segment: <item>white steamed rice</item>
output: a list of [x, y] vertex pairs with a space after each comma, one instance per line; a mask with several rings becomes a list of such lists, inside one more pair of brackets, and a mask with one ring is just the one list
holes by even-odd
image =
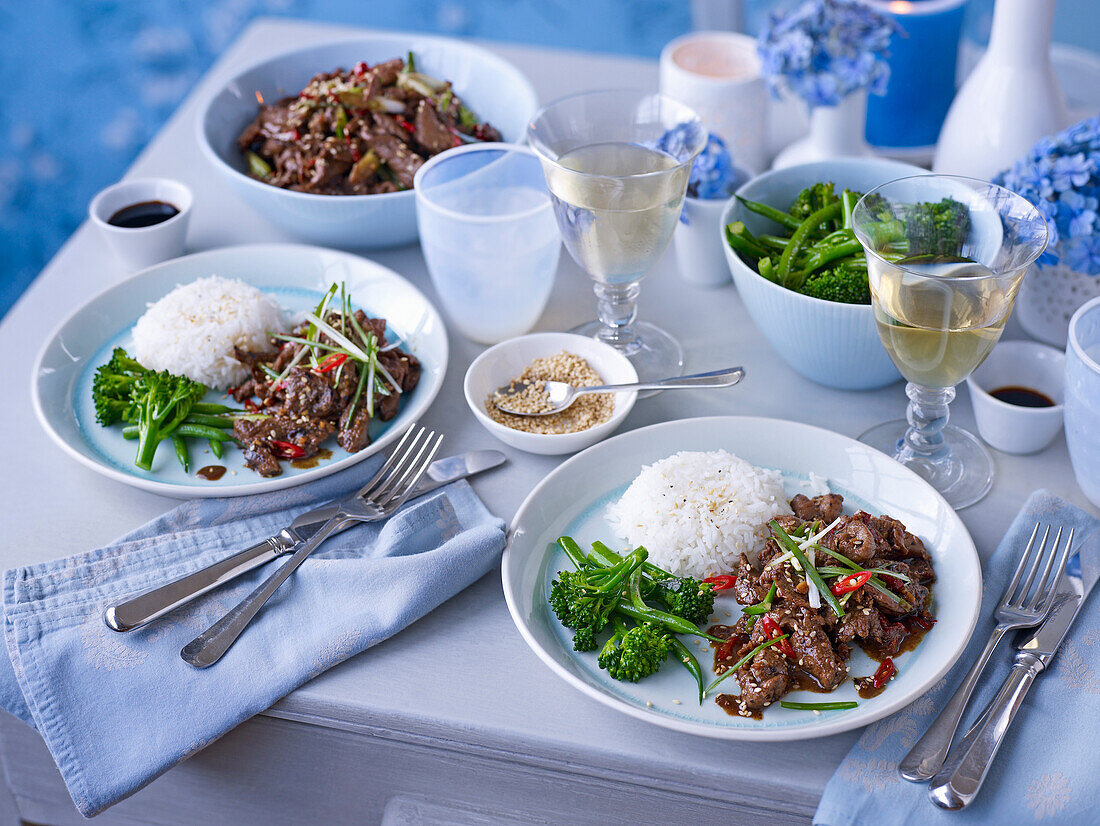
[[614, 531], [633, 546], [645, 546], [651, 562], [678, 575], [701, 577], [735, 569], [741, 552], [753, 558], [762, 550], [768, 533], [766, 523], [777, 515], [791, 513], [780, 472], [757, 467], [729, 452], [723, 450], [707, 452], [680, 452], [645, 467], [617, 502], [610, 505], [606, 515]]
[[133, 330], [133, 357], [145, 367], [185, 376], [213, 388], [224, 390], [247, 379], [250, 370], [233, 357], [234, 345], [256, 352], [272, 350], [266, 333], [284, 331], [286, 327], [283, 311], [272, 298], [241, 280], [210, 276], [176, 288], [152, 305], [138, 321]]

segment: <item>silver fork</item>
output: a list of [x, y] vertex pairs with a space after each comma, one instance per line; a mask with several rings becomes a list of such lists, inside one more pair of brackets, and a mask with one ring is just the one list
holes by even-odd
[[[1059, 527], [1052, 546], [1046, 556], [1041, 576], [1035, 578], [1045, 555], [1050, 526], [1045, 528], [1037, 551], [1029, 567], [1028, 563], [1041, 525], [1037, 522], [1014, 574], [995, 611], [994, 617], [998, 623], [984, 649], [951, 698], [925, 733], [898, 765], [901, 777], [914, 782], [929, 781], [943, 765], [955, 733], [975, 687], [990, 657], [1004, 635], [1011, 630], [1034, 627], [1044, 620], [1052, 606], [1057, 580], [1067, 560], [1071, 541], [1058, 554], [1063, 529]], [[1027, 574], [1022, 588], [1018, 588], [1026, 568]]]
[[424, 439], [425, 429], [414, 424], [406, 432], [387, 460], [364, 489], [337, 502], [335, 514], [274, 573], [233, 609], [181, 650], [181, 657], [192, 666], [199, 668], [209, 667], [223, 656], [280, 586], [328, 536], [351, 523], [379, 521], [393, 514], [406, 500], [432, 461], [443, 439], [432, 430]]

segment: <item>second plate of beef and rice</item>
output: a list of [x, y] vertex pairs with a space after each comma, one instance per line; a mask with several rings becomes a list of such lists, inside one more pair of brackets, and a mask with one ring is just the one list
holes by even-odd
[[333, 473], [381, 450], [424, 413], [440, 389], [448, 358], [446, 333], [439, 314], [416, 288], [392, 270], [351, 254], [294, 244], [259, 244], [203, 252], [156, 265], [99, 294], [61, 323], [40, 353], [33, 373], [32, 396], [40, 422], [63, 450], [100, 474], [148, 491], [185, 497], [236, 496], [286, 488]]
[[974, 544], [958, 516], [930, 485], [885, 455], [844, 436], [797, 422], [747, 417], [714, 417], [667, 422], [626, 433], [590, 448], [558, 467], [530, 494], [515, 517], [502, 565], [504, 590], [512, 617], [526, 642], [555, 673], [586, 694], [634, 717], [677, 730], [726, 739], [789, 740], [821, 736], [859, 727], [897, 711], [930, 689], [957, 660], [974, 628], [980, 603], [981, 570]]

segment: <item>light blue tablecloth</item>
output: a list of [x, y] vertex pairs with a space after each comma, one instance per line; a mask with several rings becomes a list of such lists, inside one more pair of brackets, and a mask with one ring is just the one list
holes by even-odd
[[[907, 782], [897, 774], [897, 766], [954, 691], [988, 639], [995, 623], [991, 618], [1036, 521], [1076, 528], [1080, 566], [1095, 571], [1100, 564], [1100, 521], [1043, 490], [1032, 494], [985, 567], [981, 614], [974, 635], [958, 664], [931, 691], [899, 713], [869, 726], [828, 783], [814, 819], [815, 826], [844, 826], [873, 823], [877, 826], [949, 826], [1039, 823], [1092, 826], [1100, 821], [1100, 775], [1097, 764], [1097, 712], [1100, 707], [1100, 615], [1096, 593], [1087, 601], [1050, 667], [1031, 688], [977, 798], [968, 808], [958, 812], [941, 811], [928, 800], [927, 785]], [[987, 668], [957, 736], [961, 736], [1000, 687], [1011, 666], [1014, 640], [1011, 634], [1001, 644]]]
[[102, 619], [105, 606], [119, 598], [175, 578], [278, 532], [297, 513], [361, 487], [382, 457], [306, 486], [253, 497], [186, 502], [107, 547], [53, 562], [5, 571], [3, 585], [4, 631], [9, 657], [0, 657], [0, 705], [40, 731], [81, 814], [91, 816], [128, 795], [317, 674], [393, 635], [490, 571], [505, 543], [504, 522], [490, 514], [465, 481], [409, 503], [386, 523], [358, 526], [329, 540], [283, 586], [224, 658], [209, 669], [197, 670], [182, 661], [178, 651], [275, 570], [271, 564], [138, 631], [122, 635], [107, 628]]

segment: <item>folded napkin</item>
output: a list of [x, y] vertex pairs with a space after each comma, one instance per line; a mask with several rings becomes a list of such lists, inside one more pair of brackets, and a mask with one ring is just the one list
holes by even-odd
[[80, 813], [89, 817], [137, 790], [180, 761], [328, 668], [390, 637], [490, 571], [505, 543], [504, 522], [490, 514], [465, 481], [412, 501], [388, 521], [357, 526], [325, 542], [280, 589], [220, 662], [202, 671], [182, 661], [179, 650], [255, 588], [275, 567], [270, 564], [142, 629], [124, 634], [109, 630], [102, 620], [105, 607], [118, 599], [178, 577], [279, 532], [296, 514], [361, 487], [383, 460], [381, 456], [309, 485], [252, 497], [187, 502], [104, 548], [53, 562], [5, 571], [3, 585], [4, 632], [9, 658], [0, 656], [0, 704], [41, 732]]
[[[957, 664], [932, 690], [902, 711], [869, 726], [828, 783], [813, 821], [816, 826], [920, 824], [927, 825], [1054, 823], [1059, 824], [1096, 824], [1100, 793], [1096, 761], [1096, 712], [1100, 698], [1100, 613], [1095, 592], [1083, 608], [1051, 664], [1030, 689], [975, 801], [959, 812], [941, 810], [929, 801], [926, 784], [911, 783], [899, 777], [896, 767], [946, 703], [986, 643], [995, 623], [992, 616], [1037, 520], [1076, 529], [1075, 543], [1080, 557], [1069, 561], [1091, 571], [1100, 566], [1100, 521], [1044, 490], [1032, 494], [985, 567], [981, 614], [972, 639]], [[1014, 653], [1014, 634], [1007, 634], [988, 665], [956, 736], [960, 738], [995, 694], [1010, 670]]]

